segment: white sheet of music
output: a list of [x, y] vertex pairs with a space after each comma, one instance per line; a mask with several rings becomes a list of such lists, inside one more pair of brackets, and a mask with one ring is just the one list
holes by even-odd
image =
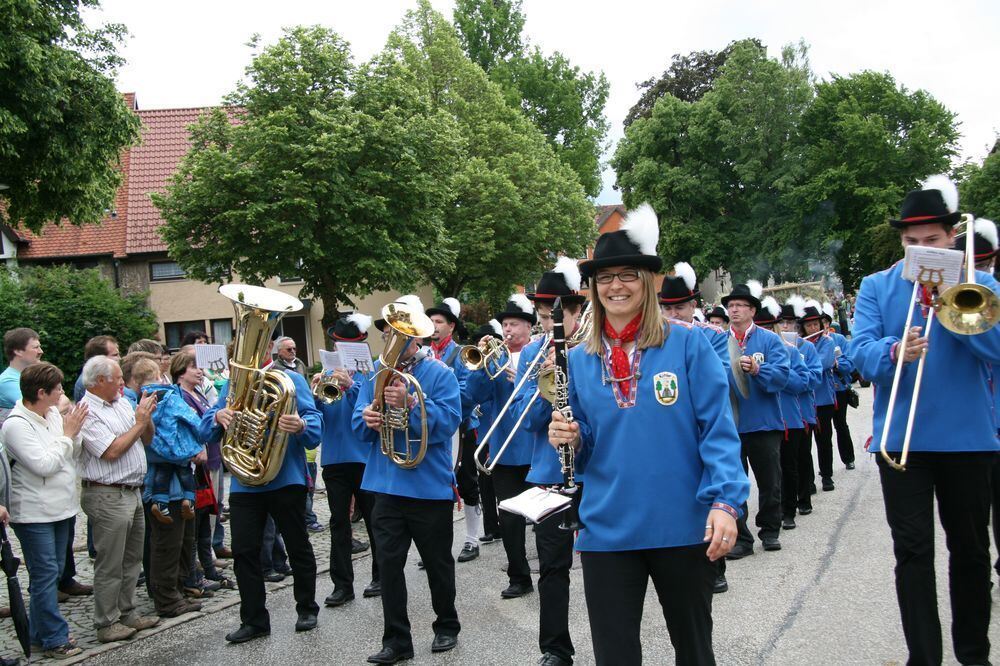
[[903, 277], [911, 282], [934, 283], [941, 290], [959, 283], [963, 277], [964, 253], [957, 250], [918, 246], [908, 246], [905, 252]]
[[344, 368], [351, 371], [358, 371], [366, 373], [373, 371], [373, 362], [370, 346], [365, 342], [338, 342], [336, 346], [341, 358]]
[[194, 346], [197, 367], [204, 370], [209, 370], [218, 373], [225, 371], [228, 367], [228, 359], [226, 353], [226, 346], [215, 344], [199, 344]]
[[344, 367], [344, 362], [338, 350], [329, 350], [321, 349], [319, 352], [323, 372], [326, 373], [345, 368]]
[[554, 514], [569, 508], [571, 503], [571, 498], [556, 492], [537, 487], [533, 487], [516, 496], [502, 501], [498, 505], [499, 509], [522, 516], [535, 524]]

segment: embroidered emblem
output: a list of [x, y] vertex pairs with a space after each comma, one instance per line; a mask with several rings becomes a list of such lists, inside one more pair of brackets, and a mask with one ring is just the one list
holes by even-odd
[[669, 372], [661, 372], [654, 376], [653, 381], [653, 386], [657, 401], [661, 404], [667, 406], [674, 404], [678, 398], [679, 392], [678, 384], [676, 374]]
[[760, 352], [752, 353], [752, 357], [757, 365], [762, 365], [765, 360], [764, 354]]

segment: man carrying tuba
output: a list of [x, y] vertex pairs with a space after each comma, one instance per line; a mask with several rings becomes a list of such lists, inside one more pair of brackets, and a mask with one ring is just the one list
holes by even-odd
[[[461, 423], [462, 409], [458, 380], [452, 370], [419, 345], [424, 326], [432, 326], [417, 296], [404, 296], [383, 310], [383, 331], [388, 332], [387, 349], [401, 349], [395, 358], [380, 357], [376, 365], [376, 379], [361, 384], [351, 424], [357, 437], [376, 444], [387, 430], [384, 426], [404, 415], [408, 427], [391, 431], [391, 441], [371, 446], [362, 482], [362, 489], [375, 494], [373, 533], [381, 582], [384, 625], [382, 649], [368, 658], [369, 663], [391, 664], [414, 657], [413, 645], [406, 605], [407, 592], [404, 568], [411, 542], [415, 543], [426, 570], [436, 616], [431, 652], [446, 652], [456, 646], [460, 625], [455, 604], [455, 562], [451, 552], [453, 537], [452, 511], [454, 496], [451, 439]], [[409, 449], [415, 436], [427, 447], [422, 457], [411, 458]], [[392, 337], [407, 335], [400, 348]], [[392, 377], [384, 382], [378, 381], [380, 371]], [[384, 385], [380, 395], [376, 395], [376, 387]]]

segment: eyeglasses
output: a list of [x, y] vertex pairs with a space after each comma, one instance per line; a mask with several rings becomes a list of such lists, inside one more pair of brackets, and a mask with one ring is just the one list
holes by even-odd
[[639, 279], [639, 271], [635, 269], [627, 269], [619, 272], [606, 272], [598, 273], [595, 277], [595, 282], [599, 284], [611, 284], [616, 276], [622, 283], [633, 282]]

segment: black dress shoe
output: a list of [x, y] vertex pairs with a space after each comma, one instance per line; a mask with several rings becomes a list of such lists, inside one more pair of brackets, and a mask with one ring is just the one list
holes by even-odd
[[457, 559], [459, 563], [467, 562], [475, 559], [479, 557], [480, 553], [479, 547], [470, 543], [466, 543], [464, 546]]
[[377, 597], [381, 596], [382, 593], [380, 581], [375, 580], [371, 582], [363, 591], [363, 597], [368, 598]]
[[798, 508], [799, 515], [807, 515], [811, 514], [813, 510], [811, 506], [800, 505]]
[[822, 487], [823, 491], [834, 491], [835, 487], [833, 480], [829, 477], [822, 478]]
[[414, 654], [412, 650], [406, 651], [398, 651], [392, 648], [384, 647], [379, 652], [369, 656], [366, 662], [380, 664], [393, 664], [413, 658]]
[[494, 534], [488, 533], [479, 538], [480, 543], [485, 544], [489, 544], [501, 540], [501, 536], [498, 534]]
[[720, 574], [716, 579], [713, 586], [713, 593], [718, 594], [727, 592], [729, 588], [727, 580], [725, 576]]
[[317, 627], [317, 614], [310, 612], [300, 613], [295, 625], [295, 631], [298, 632], [308, 631]]
[[349, 592], [343, 589], [335, 589], [325, 600], [324, 604], [328, 607], [337, 607], [355, 599], [355, 596], [353, 592]]
[[448, 651], [456, 647], [458, 641], [457, 636], [438, 634], [434, 637], [431, 646], [432, 653], [444, 652]]
[[816, 495], [817, 493], [817, 488], [814, 482], [810, 485], [810, 495]]
[[501, 597], [506, 599], [519, 598], [534, 591], [532, 584], [522, 584], [512, 583], [506, 589], [501, 592]]
[[573, 662], [562, 658], [552, 653], [544, 653], [538, 662], [539, 666], [572, 666]]
[[270, 629], [262, 629], [248, 625], [241, 625], [240, 628], [226, 635], [225, 639], [229, 642], [234, 644], [243, 643], [261, 637], [270, 635]]
[[275, 583], [283, 581], [286, 577], [285, 574], [274, 571], [271, 571], [264, 574], [263, 578], [266, 582], [270, 582]]
[[855, 463], [854, 461], [846, 463], [846, 469], [849, 470], [853, 470], [856, 468]]
[[791, 530], [796, 528], [796, 524], [793, 516], [787, 516], [783, 518], [782, 525], [782, 529], [787, 530]]
[[370, 547], [368, 543], [352, 538], [352, 554], [356, 554], [367, 551]]
[[763, 545], [763, 549], [766, 551], [776, 551], [781, 550], [781, 545], [779, 539], [775, 537], [762, 539]]
[[736, 544], [726, 556], [727, 560], [738, 560], [753, 554], [753, 547], [742, 542], [737, 542]]

